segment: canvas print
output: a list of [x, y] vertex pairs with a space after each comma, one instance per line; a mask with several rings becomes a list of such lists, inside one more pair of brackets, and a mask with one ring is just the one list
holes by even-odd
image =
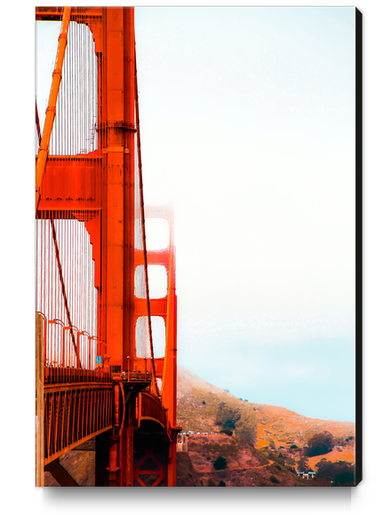
[[109, 7], [37, 7], [35, 15], [36, 179], [35, 204], [36, 282], [36, 487], [355, 487], [361, 480], [361, 46], [361, 14], [353, 7]]

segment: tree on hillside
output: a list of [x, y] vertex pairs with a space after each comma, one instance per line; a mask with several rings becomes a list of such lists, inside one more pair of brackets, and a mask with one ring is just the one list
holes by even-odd
[[236, 433], [237, 437], [247, 443], [253, 444], [256, 442], [257, 422], [256, 417], [254, 411], [250, 408], [244, 407], [241, 411], [241, 416], [236, 425]]
[[239, 420], [241, 416], [240, 410], [232, 406], [225, 402], [221, 402], [217, 410], [216, 417], [216, 425], [219, 425], [226, 429], [235, 429], [236, 424]]
[[334, 438], [332, 434], [328, 431], [324, 431], [324, 432], [316, 434], [311, 438], [309, 440], [306, 448], [304, 454], [309, 457], [321, 455], [326, 454], [330, 452], [334, 446]]
[[306, 456], [302, 456], [299, 461], [298, 464], [298, 470], [302, 472], [306, 472], [309, 470], [308, 459]]
[[216, 470], [220, 470], [224, 469], [227, 465], [227, 461], [223, 456], [219, 456], [213, 463], [213, 465]]
[[324, 478], [333, 483], [334, 486], [353, 486], [355, 481], [354, 466], [350, 463], [344, 461], [340, 461], [335, 463], [329, 461], [323, 460], [316, 464], [317, 470], [316, 478]]

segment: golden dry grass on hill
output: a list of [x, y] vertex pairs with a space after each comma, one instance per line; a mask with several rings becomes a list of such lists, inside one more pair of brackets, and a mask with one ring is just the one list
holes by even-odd
[[[283, 457], [291, 469], [297, 469], [298, 462], [309, 439], [316, 434], [329, 431], [339, 443], [332, 451], [326, 454], [308, 458], [308, 466], [316, 471], [316, 465], [323, 458], [331, 462], [345, 461], [349, 463], [355, 463], [355, 447], [354, 443], [355, 423], [308, 418], [282, 407], [242, 401], [229, 393], [201, 379], [182, 367], [178, 367], [178, 424], [183, 426], [183, 431], [214, 433], [223, 429], [216, 422], [219, 406], [223, 403], [233, 411], [238, 410], [242, 416], [236, 425], [231, 442], [237, 441], [239, 446], [234, 450], [230, 449], [231, 454], [227, 468], [230, 473], [249, 470], [256, 471], [271, 465], [270, 460], [259, 462], [260, 456], [267, 457], [269, 452], [273, 459], [273, 467], [278, 463], [278, 456]], [[213, 456], [207, 453], [206, 441], [210, 444], [212, 436], [204, 437], [197, 435], [192, 437], [193, 446], [189, 451], [195, 469], [201, 478], [208, 474], [215, 474], [211, 460]], [[256, 456], [249, 451], [247, 436], [252, 429], [254, 449], [262, 453]], [[292, 478], [285, 477], [286, 484], [292, 484]], [[274, 471], [277, 478], [285, 472], [278, 472]], [[243, 454], [248, 456], [244, 460], [239, 457]], [[241, 484], [242, 480], [237, 478], [236, 484]], [[258, 472], [258, 485], [261, 477]], [[233, 456], [235, 452], [239, 453], [237, 457]]]
[[263, 448], [272, 439], [277, 448], [281, 445], [294, 444], [300, 447], [306, 444], [314, 434], [328, 431], [337, 439], [343, 440], [355, 435], [355, 424], [351, 422], [343, 422], [310, 418], [301, 415], [281, 407], [269, 405], [255, 405], [258, 407], [256, 415], [258, 424], [257, 430], [258, 446]]

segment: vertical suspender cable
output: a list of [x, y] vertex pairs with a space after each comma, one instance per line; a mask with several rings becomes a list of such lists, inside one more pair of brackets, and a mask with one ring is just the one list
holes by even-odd
[[[54, 222], [52, 218], [50, 218], [51, 225], [52, 229], [53, 240], [55, 249], [55, 257], [57, 262], [57, 266], [60, 278], [60, 282], [66, 311], [69, 325], [72, 328], [71, 316], [67, 299], [64, 280], [62, 270], [60, 259], [59, 250], [57, 242], [57, 234], [55, 229]], [[75, 340], [73, 332], [71, 328], [72, 341], [74, 349], [76, 354], [77, 362], [77, 366], [80, 367], [80, 361], [78, 355], [78, 351]]]

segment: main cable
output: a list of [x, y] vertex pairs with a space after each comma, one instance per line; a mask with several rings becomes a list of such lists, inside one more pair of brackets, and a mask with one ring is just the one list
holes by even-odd
[[145, 278], [148, 316], [148, 321], [149, 337], [151, 357], [153, 372], [153, 377], [156, 390], [159, 395], [159, 390], [157, 385], [153, 346], [151, 317], [150, 300], [148, 275], [147, 254], [146, 239], [145, 220], [144, 201], [142, 175], [141, 146], [140, 135], [139, 105], [138, 98], [138, 85], [137, 76], [136, 53], [136, 42], [134, 45], [134, 59], [135, 81], [135, 101], [136, 123], [137, 145], [138, 163], [139, 181], [140, 203], [140, 207], [142, 227], [143, 250], [144, 256], [144, 262]]

